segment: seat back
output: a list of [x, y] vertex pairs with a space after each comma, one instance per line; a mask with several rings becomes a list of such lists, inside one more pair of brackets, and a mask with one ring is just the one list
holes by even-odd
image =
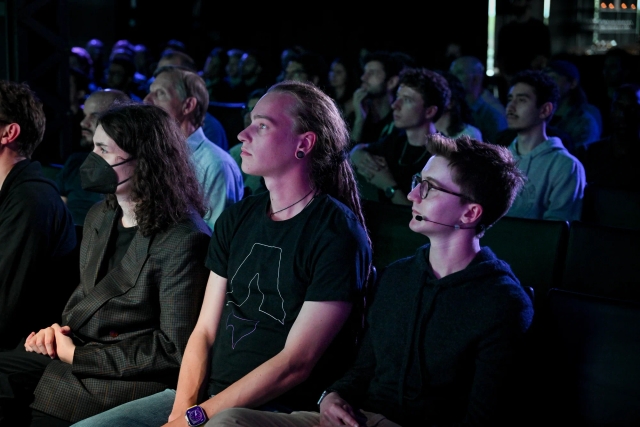
[[244, 120], [242, 114], [244, 103], [239, 103], [217, 102], [213, 101], [209, 103], [208, 112], [221, 122], [225, 130], [229, 144], [229, 149], [239, 142], [237, 136], [244, 128]]
[[633, 229], [640, 229], [640, 191], [636, 191], [610, 188], [589, 184], [585, 189], [585, 193], [581, 218], [582, 221], [615, 227], [619, 227]]
[[373, 246], [373, 263], [381, 268], [398, 259], [413, 255], [417, 248], [429, 242], [428, 237], [410, 230], [409, 225], [412, 215], [412, 210], [410, 206], [387, 204], [369, 200], [362, 200], [363, 213]]
[[550, 337], [552, 341], [550, 380], [547, 389], [554, 392], [553, 398], [547, 401], [555, 403], [555, 408], [550, 408], [559, 425], [604, 426], [640, 426], [640, 345], [640, 302], [612, 299], [559, 289], [553, 287], [548, 294], [550, 310]]
[[543, 303], [545, 297], [548, 290], [553, 287], [558, 287], [561, 281], [569, 231], [569, 223], [565, 221], [540, 220], [511, 217], [503, 217], [494, 226], [487, 230], [481, 240], [481, 246], [487, 246], [501, 259], [508, 263], [523, 286], [533, 288], [537, 297], [537, 303]]
[[580, 221], [572, 221], [570, 230], [565, 264], [561, 288], [574, 291], [614, 298], [629, 299], [640, 301], [640, 271], [636, 264], [640, 258], [640, 230], [633, 230], [588, 223]]

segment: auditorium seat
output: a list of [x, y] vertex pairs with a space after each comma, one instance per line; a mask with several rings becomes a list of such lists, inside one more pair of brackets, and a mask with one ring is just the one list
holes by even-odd
[[640, 271], [637, 263], [640, 258], [640, 229], [636, 230], [614, 227], [579, 221], [572, 221], [569, 233], [567, 252], [561, 288], [568, 290], [614, 298], [629, 299], [640, 301]]
[[412, 231], [409, 227], [409, 223], [412, 217], [411, 206], [387, 204], [365, 199], [362, 202], [363, 213], [373, 246], [373, 263], [381, 269], [393, 261], [413, 255], [418, 247], [430, 242], [426, 236]]
[[548, 328], [550, 344], [548, 377], [543, 379], [543, 389], [547, 395], [549, 424], [560, 425], [623, 427], [640, 425], [640, 302], [609, 298], [553, 288], [548, 293], [551, 320]]
[[632, 191], [634, 190], [614, 189], [590, 184], [585, 188], [585, 192], [581, 220], [585, 222], [593, 223], [610, 226], [634, 229], [640, 229], [640, 190]]
[[481, 246], [487, 246], [501, 259], [508, 263], [523, 286], [533, 288], [536, 296], [536, 305], [543, 304], [549, 289], [553, 287], [558, 287], [561, 281], [566, 250], [569, 231], [569, 223], [565, 221], [540, 220], [511, 217], [503, 217], [492, 227], [486, 231], [484, 237], [480, 239]]
[[209, 103], [208, 112], [221, 122], [225, 130], [229, 144], [229, 149], [239, 142], [237, 136], [244, 128], [244, 123], [242, 113], [244, 107], [244, 103], [212, 102]]

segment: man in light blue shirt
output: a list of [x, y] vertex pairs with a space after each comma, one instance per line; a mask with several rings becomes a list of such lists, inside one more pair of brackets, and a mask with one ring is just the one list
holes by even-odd
[[202, 186], [205, 200], [208, 206], [208, 210], [204, 217], [205, 222], [213, 229], [215, 222], [222, 211], [228, 206], [242, 199], [244, 186], [240, 169], [229, 153], [206, 138], [202, 127], [209, 102], [208, 94], [204, 80], [196, 73], [179, 66], [168, 66], [157, 69], [154, 73], [154, 80], [150, 87], [149, 93], [144, 99], [145, 103], [156, 105], [167, 111], [178, 123], [181, 130], [187, 138], [187, 142], [191, 151], [191, 158], [196, 170], [196, 174]]

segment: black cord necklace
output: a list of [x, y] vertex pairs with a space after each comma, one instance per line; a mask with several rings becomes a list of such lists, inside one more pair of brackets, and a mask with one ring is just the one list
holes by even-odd
[[[304, 197], [299, 200], [288, 206], [284, 208], [274, 212], [273, 211], [270, 213], [270, 217], [271, 217], [276, 214], [290, 208], [291, 207], [298, 203], [299, 203], [304, 200], [307, 196], [313, 192], [313, 188], [312, 190], [308, 192]], [[270, 208], [272, 211], [272, 206]]]

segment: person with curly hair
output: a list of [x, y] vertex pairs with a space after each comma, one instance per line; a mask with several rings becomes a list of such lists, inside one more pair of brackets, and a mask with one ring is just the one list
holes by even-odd
[[89, 210], [84, 224], [80, 255], [80, 283], [70, 297], [59, 320], [51, 319], [52, 325], [29, 333], [21, 347], [0, 354], [0, 425], [65, 426], [134, 399], [150, 395], [175, 385], [187, 340], [195, 325], [203, 298], [208, 274], [204, 261], [211, 234], [202, 217], [205, 210], [201, 191], [190, 161], [187, 144], [175, 121], [160, 107], [138, 104], [126, 104], [113, 107], [100, 115], [93, 139], [95, 147], [80, 168], [82, 187], [88, 190], [106, 194], [105, 200], [96, 204]]
[[361, 295], [371, 272], [371, 249], [353, 171], [347, 155], [349, 131], [339, 109], [330, 97], [312, 83], [286, 80], [270, 87], [251, 112], [251, 124], [238, 135], [242, 145], [242, 169], [247, 173], [263, 177], [268, 191], [249, 196], [225, 210], [216, 223], [206, 263], [211, 272], [198, 322], [189, 339], [176, 390], [169, 388], [152, 396], [128, 403], [83, 421], [75, 426], [197, 426], [226, 409], [237, 407], [255, 408], [261, 411], [287, 411], [314, 408], [320, 392], [345, 369], [355, 356], [356, 344], [362, 325]]
[[450, 72], [439, 70], [438, 73], [442, 75], [447, 81], [451, 93], [451, 97], [442, 115], [435, 124], [436, 128], [441, 134], [454, 139], [463, 135], [467, 135], [476, 140], [483, 140], [481, 131], [477, 127], [472, 124], [473, 120], [471, 110], [466, 101], [466, 95], [464, 87], [459, 79]]

